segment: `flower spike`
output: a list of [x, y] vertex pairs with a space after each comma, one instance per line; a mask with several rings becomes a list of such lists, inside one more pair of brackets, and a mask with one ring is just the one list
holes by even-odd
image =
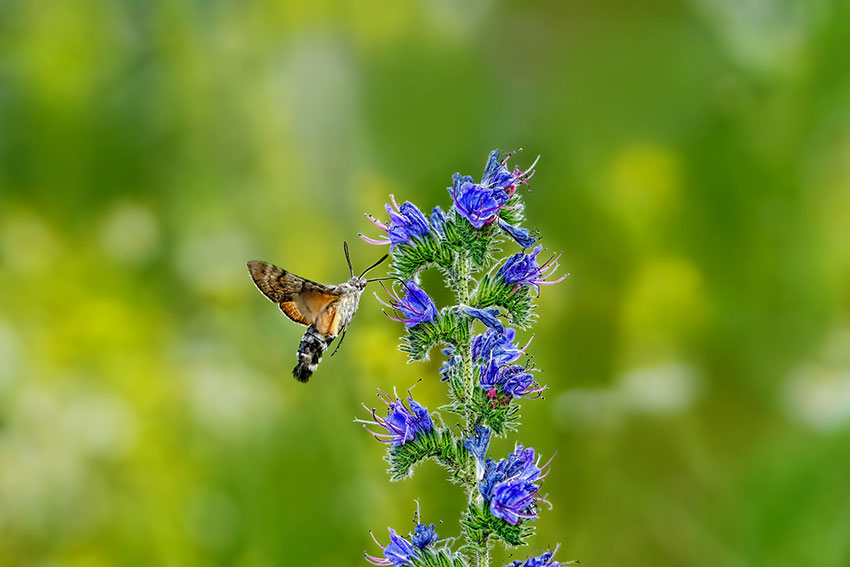
[[[521, 408], [527, 399], [541, 398], [547, 387], [540, 385], [529, 349], [533, 336], [524, 344], [518, 340], [517, 329], [526, 330], [536, 319], [534, 296], [542, 286], [562, 282], [557, 253], [538, 262], [542, 249], [539, 230], [526, 227], [524, 196], [517, 188], [529, 184], [540, 156], [525, 170], [508, 163], [516, 152], [504, 154], [495, 149], [488, 155], [481, 179], [455, 173], [447, 190], [451, 200], [438, 206], [421, 209], [409, 201], [398, 201], [390, 194], [383, 218], [366, 215], [375, 230], [369, 236], [359, 235], [366, 243], [389, 246], [388, 274], [365, 281], [379, 281], [387, 295], [376, 296], [388, 318], [405, 324], [399, 348], [412, 361], [426, 360], [435, 348], [445, 355], [439, 366], [440, 379], [447, 385], [449, 400], [433, 417], [425, 406], [414, 400], [410, 390], [400, 396], [395, 388], [378, 394], [387, 411], [365, 408], [369, 415], [355, 420], [384, 445], [389, 478], [395, 482], [410, 477], [420, 463], [431, 459], [444, 468], [452, 482], [464, 487], [466, 504], [460, 523], [462, 534], [440, 540], [434, 524], [421, 521], [418, 499], [412, 529], [403, 535], [389, 528], [389, 540], [385, 545], [372, 536], [380, 552], [364, 557], [372, 565], [382, 567], [468, 567], [490, 563], [489, 553], [496, 541], [510, 548], [527, 545], [541, 506], [551, 505], [541, 491], [552, 459], [543, 464], [534, 449], [515, 442], [514, 450], [501, 459], [487, 458], [493, 436], [503, 437], [518, 429]], [[441, 310], [420, 285], [420, 273], [437, 269], [456, 299]], [[507, 567], [558, 567], [570, 564], [554, 560], [556, 549], [511, 562]], [[522, 252], [501, 254], [502, 247], [515, 241]], [[457, 423], [444, 418], [446, 412], [458, 416]]]

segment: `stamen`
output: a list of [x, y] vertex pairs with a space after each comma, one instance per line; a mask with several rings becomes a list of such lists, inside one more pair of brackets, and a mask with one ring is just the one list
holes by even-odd
[[391, 244], [390, 238], [386, 237], [381, 238], [383, 239], [377, 239], [368, 237], [361, 233], [358, 233], [358, 237], [359, 237], [364, 241], [369, 244], [376, 245], [384, 245]]

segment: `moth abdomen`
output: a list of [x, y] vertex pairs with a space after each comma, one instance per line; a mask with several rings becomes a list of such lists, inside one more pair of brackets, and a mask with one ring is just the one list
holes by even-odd
[[297, 356], [298, 356], [298, 362], [293, 370], [293, 375], [299, 382], [307, 382], [321, 361], [323, 354], [334, 337], [329, 335], [324, 335], [318, 332], [315, 325], [311, 325], [304, 335], [299, 345]]

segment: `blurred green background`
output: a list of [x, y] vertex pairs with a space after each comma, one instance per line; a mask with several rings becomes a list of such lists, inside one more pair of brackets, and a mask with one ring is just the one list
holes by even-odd
[[[389, 193], [427, 207], [449, 204], [445, 188], [455, 170], [479, 176], [490, 148], [525, 149], [514, 162], [523, 166], [542, 155], [527, 201], [529, 219], [572, 276], [542, 293], [532, 353], [549, 389], [545, 400], [525, 403], [523, 430], [491, 448], [502, 455], [518, 440], [556, 458], [544, 488], [555, 509], [543, 511], [528, 553], [561, 543], [558, 557], [587, 565], [850, 566], [850, 2], [823, 0], [400, 1], [0, 0], [0, 566], [194, 566], [361, 565], [371, 529], [385, 542], [387, 525], [407, 531], [419, 497], [425, 521], [445, 520], [438, 533], [455, 536], [464, 495], [430, 462], [401, 484], [387, 482], [380, 444], [352, 422], [377, 389], [416, 387], [416, 396], [433, 409], [446, 399], [436, 373], [440, 360], [410, 366], [395, 348], [402, 327], [385, 319], [368, 292], [343, 347], [305, 387], [289, 376], [302, 328], [288, 321], [253, 287], [243, 263], [257, 257], [328, 284], [348, 278], [341, 242], [350, 241], [355, 267], [363, 268], [383, 253], [354, 236], [371, 230], [362, 213], [380, 213]], [[499, 547], [496, 566], [511, 555]]]

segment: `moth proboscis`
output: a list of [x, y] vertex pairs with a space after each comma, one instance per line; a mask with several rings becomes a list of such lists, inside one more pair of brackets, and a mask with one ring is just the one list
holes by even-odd
[[384, 256], [357, 276], [353, 272], [347, 242], [343, 245], [351, 277], [348, 281], [330, 287], [296, 275], [267, 262], [253, 260], [246, 263], [256, 287], [271, 301], [278, 304], [282, 312], [292, 320], [308, 327], [299, 345], [297, 355], [298, 361], [292, 374], [299, 382], [307, 382], [321, 361], [323, 354], [335, 337], [341, 335], [336, 348], [340, 346], [350, 323], [358, 307], [360, 298], [368, 282], [381, 280], [385, 278], [364, 279], [365, 274], [383, 262], [389, 255]]

